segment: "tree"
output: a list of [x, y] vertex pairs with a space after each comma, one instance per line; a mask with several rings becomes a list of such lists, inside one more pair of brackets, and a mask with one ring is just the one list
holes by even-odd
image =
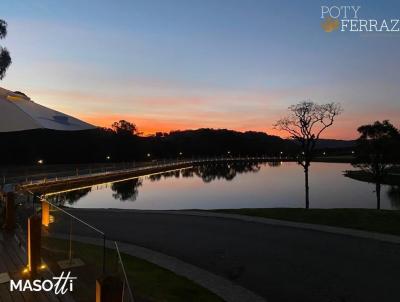
[[119, 122], [115, 122], [112, 124], [112, 128], [116, 134], [120, 135], [131, 136], [136, 135], [138, 134], [138, 130], [135, 124], [124, 120], [120, 120]]
[[276, 129], [290, 133], [291, 138], [299, 142], [301, 147], [301, 153], [297, 158], [299, 164], [303, 167], [305, 175], [305, 207], [309, 209], [309, 181], [308, 174], [310, 165], [314, 155], [315, 147], [321, 135], [328, 127], [332, 126], [336, 117], [343, 111], [341, 105], [333, 102], [325, 104], [319, 104], [309, 101], [304, 101], [288, 107], [289, 113], [286, 117], [281, 119], [274, 125]]
[[399, 144], [400, 134], [398, 129], [387, 120], [382, 121], [384, 122], [377, 121], [372, 124], [362, 125], [357, 129], [360, 134], [360, 136], [357, 141], [357, 148], [356, 157], [354, 165], [360, 168], [370, 176], [376, 187], [377, 210], [381, 208], [381, 185], [384, 179], [390, 170], [399, 160], [397, 153], [399, 148]]
[[[4, 77], [7, 69], [11, 64], [11, 58], [9, 53], [7, 49], [3, 47], [0, 46], [0, 79], [1, 81]], [[0, 19], [0, 39], [2, 39], [6, 37], [7, 33], [7, 23], [3, 20]]]

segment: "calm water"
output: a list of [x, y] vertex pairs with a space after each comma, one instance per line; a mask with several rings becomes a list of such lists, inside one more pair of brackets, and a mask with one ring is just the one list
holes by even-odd
[[[304, 207], [304, 176], [302, 168], [295, 163], [245, 163], [209, 165], [104, 185], [67, 193], [52, 197], [67, 206], [86, 208], [149, 209], [156, 210], [179, 209], [206, 209], [284, 207]], [[375, 208], [376, 204], [374, 189], [374, 185], [344, 177], [343, 171], [353, 169], [350, 164], [334, 163], [313, 163], [310, 172], [310, 207], [315, 208]], [[400, 209], [400, 188], [395, 186], [382, 186], [382, 209]]]

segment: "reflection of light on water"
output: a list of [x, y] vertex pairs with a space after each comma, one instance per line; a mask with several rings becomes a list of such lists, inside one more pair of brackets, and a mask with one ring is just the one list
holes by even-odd
[[389, 187], [387, 191], [387, 195], [390, 200], [392, 206], [395, 208], [399, 209], [400, 207], [400, 186], [396, 185], [393, 185]]
[[270, 167], [279, 167], [283, 165], [283, 162], [281, 161], [270, 161], [272, 162], [267, 162], [267, 165]]
[[[140, 189], [137, 181], [126, 184], [114, 185], [109, 183], [92, 186], [93, 191], [97, 190], [105, 192], [91, 194], [90, 189], [87, 195], [77, 193], [70, 196], [62, 196], [61, 202], [68, 202], [66, 198], [70, 198], [72, 207], [151, 209], [181, 209], [194, 208], [209, 209], [213, 208], [270, 207], [302, 207], [304, 189], [303, 184], [304, 174], [297, 162], [290, 162], [279, 160], [259, 163], [225, 163], [196, 166], [191, 169], [176, 169], [176, 171], [160, 173], [138, 178], [144, 182]], [[310, 175], [310, 187], [315, 208], [332, 208], [341, 207], [374, 208], [376, 204], [375, 195], [370, 193], [372, 186], [367, 183], [356, 181], [343, 177], [342, 171], [350, 168], [350, 164], [328, 163], [313, 163]], [[395, 192], [400, 190], [389, 186], [382, 186], [382, 208], [400, 209], [400, 199]], [[115, 200], [125, 201], [130, 200], [136, 203], [115, 203]], [[231, 186], [228, 182], [235, 178], [235, 182]], [[210, 186], [204, 187], [214, 181], [219, 181]], [[177, 173], [184, 181], [177, 180]], [[162, 182], [168, 177], [169, 181]], [[260, 170], [259, 174], [254, 173]]]

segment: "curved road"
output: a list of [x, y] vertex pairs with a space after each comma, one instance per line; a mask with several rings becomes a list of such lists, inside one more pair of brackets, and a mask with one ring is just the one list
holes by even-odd
[[[353, 302], [400, 301], [400, 245], [310, 230], [248, 222], [231, 219], [185, 215], [179, 215], [134, 211], [113, 210], [69, 209], [73, 214], [87, 221], [105, 232], [109, 238], [146, 247], [177, 258], [227, 278], [248, 289], [264, 297], [269, 301], [312, 302]], [[80, 229], [79, 233], [86, 236], [91, 235]]]

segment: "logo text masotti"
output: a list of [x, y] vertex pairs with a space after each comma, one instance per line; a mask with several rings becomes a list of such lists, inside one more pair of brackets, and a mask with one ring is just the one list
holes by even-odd
[[14, 280], [10, 280], [10, 292], [16, 291], [25, 292], [27, 291], [34, 292], [46, 291], [44, 292], [54, 291], [55, 294], [59, 294], [63, 295], [67, 293], [73, 291], [73, 280], [77, 279], [77, 277], [71, 277], [71, 271], [64, 275], [64, 270], [59, 277], [56, 276], [51, 279], [39, 280], [41, 279], [29, 280], [20, 280], [16, 281]]

